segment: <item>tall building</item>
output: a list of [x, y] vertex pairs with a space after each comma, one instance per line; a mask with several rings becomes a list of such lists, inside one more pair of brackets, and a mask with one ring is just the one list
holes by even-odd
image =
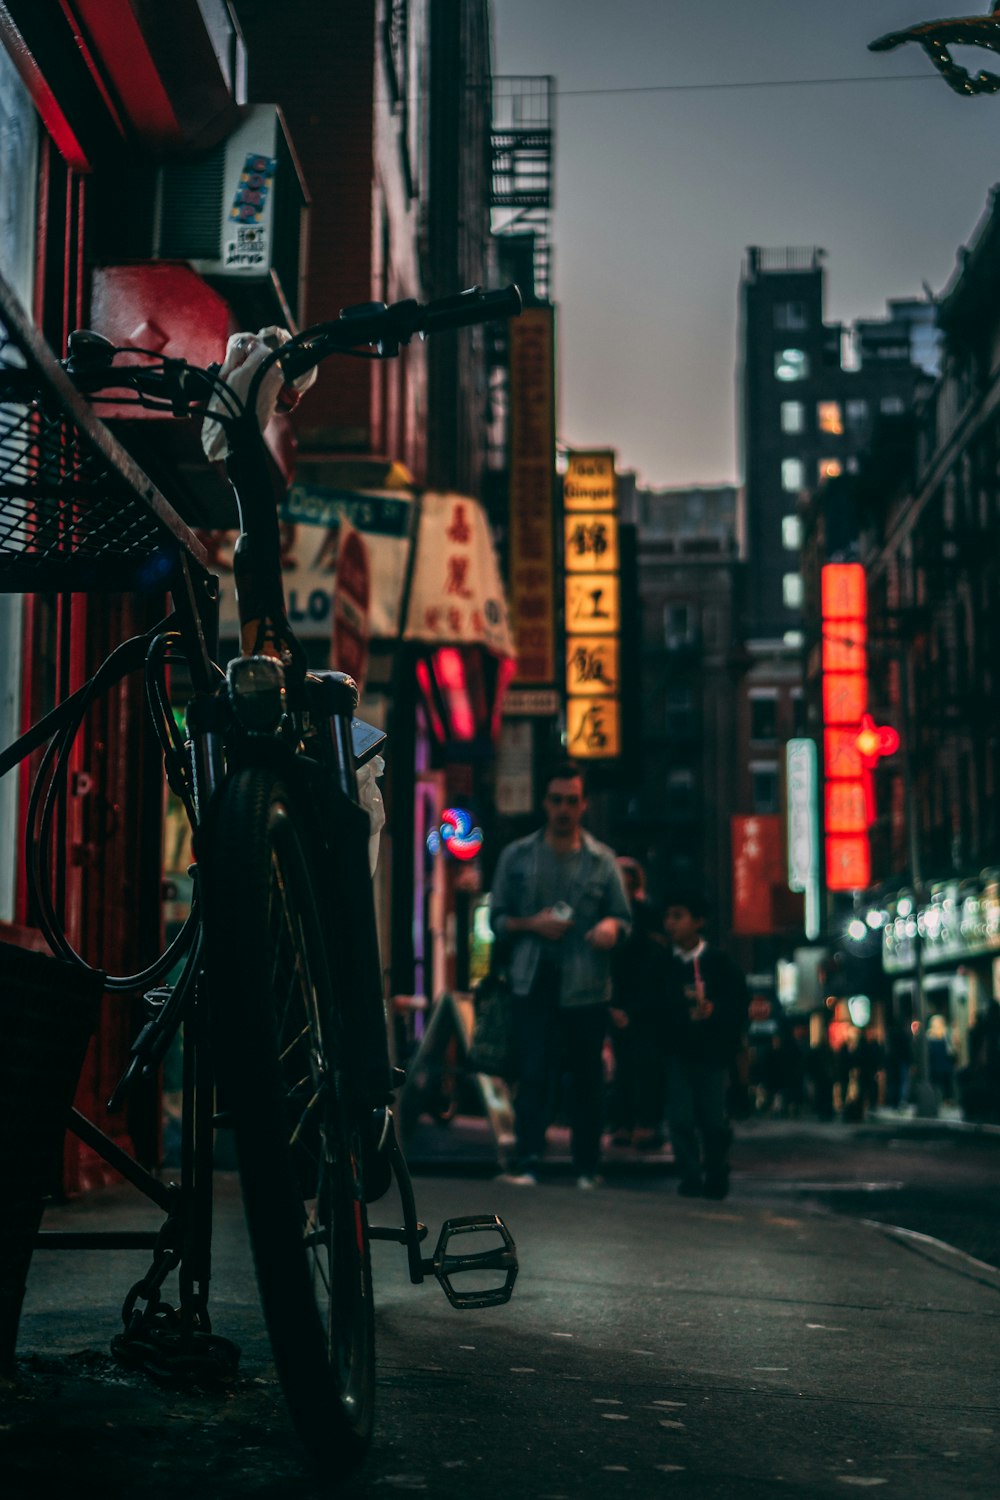
[[748, 642], [780, 642], [796, 648], [800, 645], [802, 584], [798, 562], [800, 538], [797, 498], [826, 480], [856, 469], [859, 456], [867, 447], [875, 417], [909, 410], [919, 380], [935, 368], [936, 338], [933, 303], [901, 299], [890, 303], [886, 318], [860, 321], [851, 329], [824, 320], [825, 292], [824, 251], [816, 248], [767, 250], [752, 246], [747, 252], [741, 280], [738, 391], [740, 458], [744, 487], [742, 525], [749, 570], [745, 625]]
[[646, 865], [652, 890], [662, 896], [672, 887], [694, 885], [705, 890], [712, 903], [714, 930], [725, 931], [729, 921], [729, 813], [734, 801], [735, 706], [733, 688], [740, 577], [736, 526], [738, 494], [733, 484], [660, 490], [642, 489], [623, 481], [620, 488], [622, 526], [634, 528], [636, 540], [639, 753], [634, 757], [635, 776], [627, 792], [616, 794], [613, 821], [606, 831], [615, 847], [638, 857]]

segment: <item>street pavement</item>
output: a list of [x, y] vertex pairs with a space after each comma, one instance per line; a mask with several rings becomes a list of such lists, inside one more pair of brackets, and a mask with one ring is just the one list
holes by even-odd
[[[516, 1237], [522, 1270], [509, 1306], [471, 1313], [452, 1310], [435, 1284], [411, 1287], [402, 1250], [383, 1242], [373, 1246], [379, 1351], [377, 1433], [371, 1457], [338, 1494], [358, 1500], [409, 1492], [450, 1500], [488, 1489], [541, 1500], [678, 1495], [704, 1500], [842, 1496], [852, 1487], [915, 1500], [996, 1500], [999, 1415], [1000, 1270], [993, 1264], [891, 1218], [842, 1212], [840, 1188], [895, 1203], [899, 1192], [870, 1172], [889, 1156], [909, 1181], [923, 1153], [934, 1181], [954, 1179], [968, 1143], [987, 1139], [966, 1186], [996, 1197], [997, 1140], [944, 1129], [893, 1150], [905, 1127], [872, 1122], [861, 1131], [807, 1122], [749, 1121], [737, 1127], [733, 1192], [723, 1203], [678, 1198], [671, 1162], [609, 1155], [603, 1188], [578, 1191], [556, 1145], [550, 1176], [533, 1189], [491, 1180], [485, 1162], [468, 1159], [449, 1168], [444, 1145], [416, 1179], [418, 1210], [434, 1236], [443, 1217], [497, 1209]], [[243, 1346], [239, 1380], [226, 1391], [173, 1390], [115, 1366], [107, 1353], [122, 1295], [144, 1268], [144, 1256], [114, 1251], [39, 1252], [34, 1259], [18, 1348], [19, 1379], [1, 1409], [0, 1492], [11, 1500], [72, 1484], [74, 1494], [112, 1500], [177, 1495], [311, 1500], [325, 1491], [310, 1478], [295, 1443], [271, 1366], [243, 1233], [237, 1180], [219, 1172], [213, 1326]], [[122, 1186], [48, 1211], [47, 1227], [149, 1223], [151, 1210]], [[396, 1222], [394, 1194], [372, 1207], [373, 1223]]]

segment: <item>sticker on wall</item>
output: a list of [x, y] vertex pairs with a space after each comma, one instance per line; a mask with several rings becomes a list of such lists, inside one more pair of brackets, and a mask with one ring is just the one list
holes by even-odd
[[230, 219], [242, 224], [261, 224], [268, 194], [272, 185], [277, 163], [277, 159], [256, 153], [248, 153], [237, 187], [232, 208], [229, 215]]

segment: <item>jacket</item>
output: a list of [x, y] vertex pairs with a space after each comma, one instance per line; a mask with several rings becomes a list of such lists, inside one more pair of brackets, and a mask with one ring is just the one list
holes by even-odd
[[[613, 852], [582, 829], [582, 856], [576, 877], [563, 897], [574, 909], [574, 926], [560, 942], [561, 984], [560, 1005], [565, 1008], [607, 1003], [611, 995], [611, 950], [594, 950], [584, 942], [584, 934], [606, 916], [618, 918], [626, 935], [630, 928], [630, 909]], [[506, 918], [534, 916], [541, 908], [538, 886], [538, 854], [544, 835], [543, 829], [511, 843], [500, 855], [490, 896], [490, 919], [495, 938], [509, 946], [508, 980], [513, 994], [525, 997], [531, 991], [545, 944], [541, 938], [529, 933], [510, 934]]]
[[700, 1020], [692, 1020], [685, 988], [693, 982], [693, 963], [684, 961], [668, 946], [657, 959], [655, 983], [663, 995], [662, 1025], [664, 1050], [669, 1055], [717, 1067], [728, 1067], [738, 1054], [747, 1022], [748, 993], [745, 978], [736, 964], [720, 949], [707, 945], [699, 956], [698, 966], [706, 997], [713, 1005], [712, 1015]]

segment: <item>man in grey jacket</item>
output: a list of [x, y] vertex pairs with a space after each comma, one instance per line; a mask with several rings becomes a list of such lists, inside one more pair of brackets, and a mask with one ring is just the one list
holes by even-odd
[[552, 1095], [564, 1064], [569, 1078], [569, 1114], [574, 1168], [579, 1188], [596, 1187], [603, 1119], [602, 1053], [611, 994], [611, 952], [630, 929], [630, 910], [613, 852], [581, 827], [587, 805], [582, 770], [574, 761], [554, 765], [544, 783], [545, 828], [510, 844], [499, 857], [490, 898], [491, 923], [497, 939], [509, 948], [508, 972], [514, 1013], [514, 1046], [517, 1084], [515, 1102], [517, 1157], [508, 1179], [527, 1186], [536, 1182], [535, 1167], [543, 1156]]

